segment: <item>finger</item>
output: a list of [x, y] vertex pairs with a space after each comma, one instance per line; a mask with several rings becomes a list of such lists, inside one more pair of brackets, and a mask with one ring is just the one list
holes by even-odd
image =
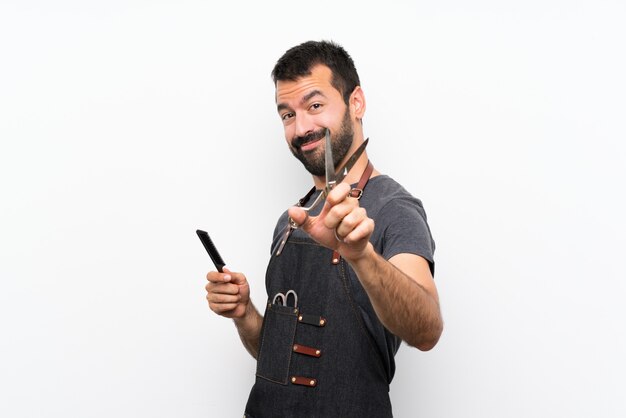
[[326, 215], [324, 219], [324, 224], [327, 228], [332, 229], [336, 228], [347, 217], [353, 212], [359, 208], [358, 200], [351, 198], [343, 201], [339, 204], [331, 208]]
[[344, 201], [348, 196], [349, 191], [351, 190], [351, 186], [346, 183], [340, 183], [333, 188], [327, 197], [326, 201], [333, 206], [338, 204]]
[[365, 209], [360, 207], [356, 207], [343, 217], [339, 221], [336, 226], [337, 233], [341, 236], [346, 236], [362, 222], [367, 218], [367, 214]]
[[210, 301], [209, 305], [210, 309], [214, 312], [218, 314], [222, 314], [227, 312], [236, 309], [238, 305], [238, 303], [226, 303], [222, 304], [218, 303], [211, 303]]
[[228, 281], [229, 281], [234, 284], [238, 285], [242, 285], [247, 283], [247, 279], [243, 273], [235, 272], [231, 272], [229, 269], [225, 268], [223, 270], [225, 275], [228, 277]]
[[237, 303], [241, 301], [241, 296], [237, 294], [236, 295], [226, 294], [208, 293], [206, 297], [209, 303], [224, 304], [228, 304]]
[[208, 283], [205, 287], [208, 293], [213, 293], [226, 294], [235, 295], [240, 293], [240, 288], [238, 285], [227, 283]]
[[[211, 272], [207, 273], [206, 277], [209, 282], [215, 283], [219, 283], [230, 282], [232, 277], [230, 273], [222, 273], [215, 271], [209, 271]], [[224, 271], [228, 271], [225, 268]]]
[[347, 244], [355, 243], [364, 240], [368, 240], [374, 230], [375, 224], [371, 218], [367, 218], [360, 223], [350, 232], [343, 238], [343, 242]]
[[311, 219], [308, 214], [308, 212], [301, 208], [296, 206], [289, 208], [288, 213], [289, 217], [294, 221], [296, 225], [306, 231], [310, 225]]

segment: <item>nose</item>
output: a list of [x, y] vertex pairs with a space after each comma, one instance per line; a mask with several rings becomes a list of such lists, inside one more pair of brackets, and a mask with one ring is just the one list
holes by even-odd
[[312, 132], [314, 132], [315, 128], [314, 124], [311, 118], [305, 112], [295, 115], [295, 136], [304, 136]]

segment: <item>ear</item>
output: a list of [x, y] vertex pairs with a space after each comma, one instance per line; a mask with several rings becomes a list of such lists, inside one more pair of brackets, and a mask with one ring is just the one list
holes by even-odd
[[353, 117], [360, 121], [363, 117], [366, 109], [366, 103], [363, 90], [360, 86], [356, 86], [354, 90], [351, 94], [349, 101], [350, 107], [350, 111]]

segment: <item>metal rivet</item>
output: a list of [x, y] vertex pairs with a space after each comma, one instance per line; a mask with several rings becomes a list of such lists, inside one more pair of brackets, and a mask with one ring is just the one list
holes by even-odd
[[295, 383], [296, 382], [296, 378], [294, 377], [292, 377], [291, 380], [292, 383]]
[[298, 318], [299, 321], [302, 321], [303, 319], [304, 318], [300, 315]]
[[325, 320], [323, 319], [322, 318], [319, 322], [320, 325], [324, 325], [325, 324]]
[[316, 350], [316, 355], [318, 355], [318, 357], [321, 353], [321, 351], [320, 350]]
[[338, 259], [336, 258], [334, 258], [333, 261], [333, 263], [338, 263]]
[[294, 351], [297, 351], [298, 347], [297, 345], [294, 345], [293, 348]]
[[310, 383], [311, 386], [314, 386], [315, 385], [315, 381], [313, 380], [311, 380]]

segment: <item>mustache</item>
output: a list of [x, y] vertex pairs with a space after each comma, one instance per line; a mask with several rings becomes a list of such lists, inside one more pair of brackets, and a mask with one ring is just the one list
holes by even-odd
[[291, 143], [294, 148], [299, 149], [303, 145], [307, 143], [319, 140], [325, 137], [326, 132], [326, 128], [321, 128], [320, 130], [312, 132], [306, 135], [302, 136], [296, 136], [292, 139]]

